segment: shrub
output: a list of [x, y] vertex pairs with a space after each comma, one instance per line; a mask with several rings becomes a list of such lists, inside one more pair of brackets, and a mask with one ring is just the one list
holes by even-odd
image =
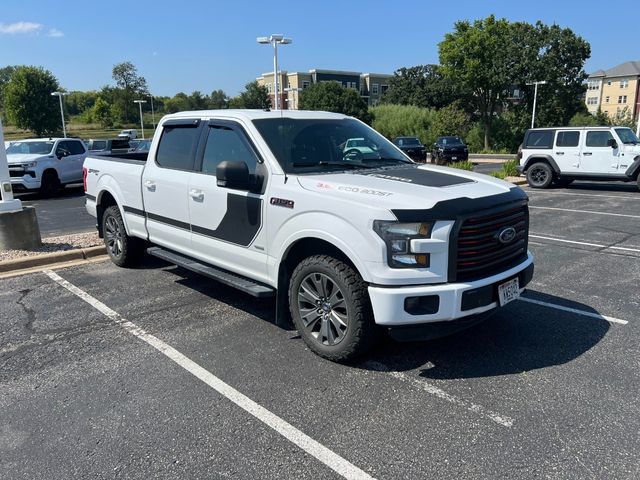
[[448, 165], [449, 167], [454, 168], [460, 169], [462, 170], [473, 171], [474, 167], [473, 163], [469, 161], [461, 161], [459, 162], [454, 162]]
[[372, 124], [373, 128], [388, 138], [392, 139], [399, 136], [415, 136], [419, 138], [423, 144], [430, 145], [433, 141], [429, 133], [429, 130], [433, 122], [435, 114], [434, 110], [415, 106], [386, 104], [370, 108], [369, 111], [373, 117]]

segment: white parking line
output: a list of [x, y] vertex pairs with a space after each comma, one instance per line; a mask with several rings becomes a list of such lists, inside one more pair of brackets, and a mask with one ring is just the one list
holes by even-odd
[[525, 297], [519, 297], [518, 300], [525, 302], [539, 305], [560, 310], [569, 312], [588, 317], [600, 319], [605, 320], [609, 322], [624, 325], [628, 324], [628, 321], [620, 319], [613, 317], [602, 315], [598, 313], [589, 312], [582, 310], [551, 303], [540, 301]]
[[568, 192], [564, 192], [544, 191], [526, 188], [527, 193], [555, 195], [583, 196], [588, 197], [598, 197], [619, 199], [640, 200], [640, 195], [636, 196], [623, 195], [619, 196], [615, 195], [609, 195], [591, 194]]
[[373, 361], [367, 361], [362, 365], [376, 371], [388, 373], [395, 378], [410, 384], [435, 396], [441, 399], [462, 407], [469, 411], [489, 419], [505, 427], [513, 427], [515, 420], [509, 417], [490, 411], [479, 405], [466, 401], [448, 393], [437, 387], [421, 379], [411, 377], [402, 372], [392, 370], [382, 363]]
[[77, 296], [135, 336], [160, 352], [223, 396], [262, 422], [346, 479], [374, 479], [370, 475], [257, 403], [235, 389], [172, 347], [121, 316], [116, 312], [89, 294], [64, 279], [53, 271], [47, 270], [43, 272], [51, 279]]
[[584, 213], [600, 215], [611, 216], [623, 217], [630, 218], [635, 218], [640, 219], [640, 216], [636, 215], [603, 212], [585, 210], [568, 209], [553, 207], [530, 206], [528, 207], [531, 209], [537, 209], [557, 211], [561, 211], [577, 213]]
[[640, 248], [627, 247], [611, 246], [587, 242], [577, 241], [573, 240], [569, 240], [547, 236], [543, 236], [535, 234], [529, 234], [529, 237], [539, 239], [555, 241], [559, 242], [579, 245], [588, 246], [599, 248], [640, 253]]

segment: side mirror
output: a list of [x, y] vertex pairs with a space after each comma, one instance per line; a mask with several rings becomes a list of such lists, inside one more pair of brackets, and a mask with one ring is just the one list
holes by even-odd
[[248, 167], [246, 163], [242, 161], [223, 161], [218, 165], [216, 169], [217, 185], [221, 187], [238, 190], [251, 190], [251, 179]]
[[608, 146], [614, 149], [618, 148], [618, 145], [616, 140], [612, 138], [607, 140], [607, 146]]

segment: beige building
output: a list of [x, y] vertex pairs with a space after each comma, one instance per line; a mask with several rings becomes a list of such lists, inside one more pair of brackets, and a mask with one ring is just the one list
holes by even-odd
[[630, 61], [607, 70], [599, 70], [589, 75], [587, 82], [587, 89], [585, 99], [586, 106], [590, 113], [594, 114], [600, 109], [608, 115], [613, 116], [627, 112], [636, 120], [640, 112], [640, 61]]
[[[306, 72], [293, 72], [281, 71], [279, 75], [281, 98], [280, 104], [282, 109], [298, 109], [300, 92], [313, 84], [325, 81], [336, 81], [340, 83], [346, 88], [351, 88], [359, 92], [369, 105], [376, 105], [388, 88], [389, 80], [392, 76], [387, 74], [376, 74], [333, 70], [313, 69]], [[258, 84], [266, 86], [269, 92], [273, 107], [275, 95], [274, 77], [273, 72], [267, 72], [257, 78]]]

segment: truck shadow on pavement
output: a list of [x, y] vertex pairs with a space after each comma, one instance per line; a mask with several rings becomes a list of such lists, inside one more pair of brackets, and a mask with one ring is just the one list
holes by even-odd
[[[516, 301], [500, 310], [485, 322], [451, 336], [424, 342], [399, 343], [388, 342], [370, 356], [370, 360], [396, 371], [420, 369], [420, 376], [431, 379], [455, 379], [485, 377], [521, 373], [532, 370], [568, 363], [588, 351], [602, 339], [610, 328], [610, 324], [605, 320], [520, 301]], [[591, 313], [599, 314], [596, 310], [586, 305], [550, 295], [528, 290], [526, 297]], [[359, 368], [368, 368], [366, 360]]]
[[603, 182], [591, 183], [582, 181], [580, 182], [575, 182], [568, 186], [564, 187], [559, 187], [553, 188], [553, 190], [580, 191], [584, 190], [591, 191], [613, 192], [630, 193], [638, 193], [638, 186], [636, 182], [620, 183], [607, 183]]

